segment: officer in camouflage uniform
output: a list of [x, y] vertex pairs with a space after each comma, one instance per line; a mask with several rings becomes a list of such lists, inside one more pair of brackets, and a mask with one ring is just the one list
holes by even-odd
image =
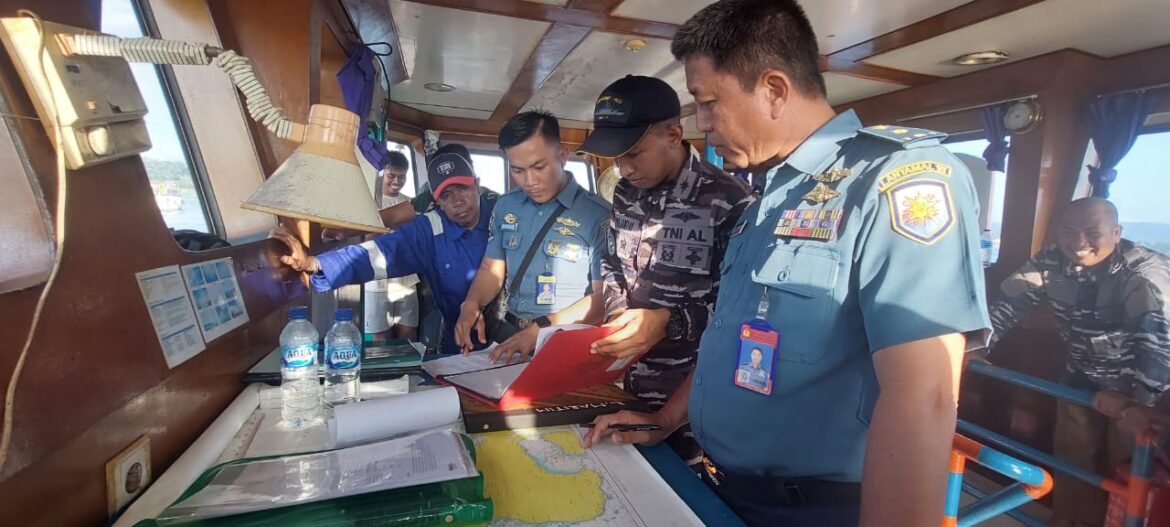
[[[1167, 302], [1170, 297], [1170, 257], [1122, 239], [1115, 206], [1099, 197], [1073, 201], [1062, 216], [1057, 244], [1039, 253], [1001, 284], [1001, 298], [989, 308], [994, 328], [993, 343], [1043, 301], [1049, 303], [1057, 319], [1058, 331], [1069, 349], [1063, 381], [1073, 387], [1094, 392], [1094, 406], [1099, 412], [1064, 402], [1058, 405], [1054, 453], [1096, 472], [1108, 474], [1132, 452], [1134, 436], [1159, 418], [1152, 407], [1170, 387], [1170, 327]], [[1105, 493], [1069, 477], [1056, 485], [1054, 495], [1055, 513], [1066, 524], [1096, 524], [1105, 516]]]
[[[604, 89], [595, 106], [594, 129], [580, 151], [615, 161], [622, 178], [616, 187], [605, 256], [601, 259], [608, 324], [623, 328], [595, 346], [600, 353], [626, 357], [647, 352], [626, 374], [625, 389], [655, 408], [663, 406], [694, 368], [700, 336], [705, 328], [717, 295], [720, 265], [732, 227], [751, 200], [747, 185], [711, 165], [703, 163], [697, 151], [683, 140], [678, 94], [664, 81], [645, 76], [627, 76]], [[701, 452], [689, 428], [685, 426], [666, 440], [689, 463], [701, 462]]]

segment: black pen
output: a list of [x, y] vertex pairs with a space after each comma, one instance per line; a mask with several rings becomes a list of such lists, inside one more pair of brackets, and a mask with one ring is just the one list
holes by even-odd
[[[656, 431], [661, 430], [661, 427], [657, 425], [647, 424], [613, 424], [608, 427], [612, 431], [625, 432], [648, 431]], [[593, 428], [596, 423], [586, 423], [579, 425], [585, 428]]]

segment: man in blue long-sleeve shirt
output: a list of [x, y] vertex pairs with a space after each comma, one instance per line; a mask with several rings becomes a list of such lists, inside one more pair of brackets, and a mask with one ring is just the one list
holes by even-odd
[[446, 322], [441, 347], [443, 353], [458, 353], [451, 330], [459, 315], [459, 310], [482, 259], [488, 240], [488, 222], [495, 202], [481, 198], [478, 182], [469, 159], [456, 153], [448, 152], [436, 155], [428, 164], [428, 179], [439, 208], [417, 217], [394, 232], [364, 243], [340, 248], [314, 257], [308, 254], [304, 246], [288, 231], [279, 228], [271, 235], [286, 244], [292, 250], [290, 255], [281, 257], [281, 262], [308, 275], [308, 282], [316, 291], [327, 291], [344, 285], [415, 274], [423, 276], [431, 286], [438, 306]]

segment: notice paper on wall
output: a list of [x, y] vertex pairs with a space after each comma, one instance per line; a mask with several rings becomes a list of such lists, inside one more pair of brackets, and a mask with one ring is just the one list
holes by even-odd
[[203, 336], [205, 341], [209, 342], [248, 322], [248, 317], [230, 257], [182, 266], [182, 273], [191, 297]]
[[136, 273], [136, 277], [162, 349], [168, 367], [173, 368], [204, 350], [205, 343], [199, 328], [188, 292], [180, 273], [180, 266], [169, 266]]

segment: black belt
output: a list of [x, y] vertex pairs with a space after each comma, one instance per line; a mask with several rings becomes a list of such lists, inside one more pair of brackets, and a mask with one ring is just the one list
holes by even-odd
[[859, 506], [861, 498], [861, 483], [838, 482], [814, 478], [782, 478], [740, 473], [726, 472], [719, 468], [710, 458], [705, 456], [703, 460], [705, 476], [718, 492], [730, 494], [750, 502], [791, 507], [844, 505]]
[[504, 319], [508, 322], [514, 325], [517, 329], [521, 330], [525, 329], [533, 323], [532, 319], [527, 319], [521, 318], [516, 316], [510, 312], [505, 314]]

